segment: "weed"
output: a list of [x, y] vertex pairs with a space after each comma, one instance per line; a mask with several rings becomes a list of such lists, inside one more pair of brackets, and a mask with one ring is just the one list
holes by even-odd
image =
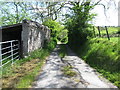
[[63, 70], [64, 74], [64, 75], [68, 76], [72, 76], [71, 77], [76, 75], [77, 73], [71, 69], [74, 67], [70, 66], [64, 66], [62, 70]]

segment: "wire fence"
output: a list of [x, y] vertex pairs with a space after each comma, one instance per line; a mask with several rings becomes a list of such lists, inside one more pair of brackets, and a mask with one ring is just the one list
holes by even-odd
[[110, 26], [112, 27], [108, 26], [103, 26], [105, 27], [97, 26], [93, 26], [93, 28], [94, 36], [97, 37], [108, 38], [109, 41], [111, 37], [120, 37], [120, 27], [118, 27]]
[[17, 40], [10, 40], [12, 41], [0, 42], [0, 67], [2, 67], [6, 65], [11, 64], [12, 65], [15, 61], [19, 60], [19, 41]]

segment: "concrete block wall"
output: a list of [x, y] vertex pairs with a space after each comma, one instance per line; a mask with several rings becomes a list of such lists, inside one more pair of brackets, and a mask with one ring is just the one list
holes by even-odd
[[27, 54], [35, 50], [43, 47], [44, 43], [45, 40], [49, 41], [50, 37], [50, 30], [45, 26], [36, 22], [28, 20], [23, 20], [22, 25], [22, 37], [21, 35], [22, 39], [23, 51], [23, 56], [29, 55]]

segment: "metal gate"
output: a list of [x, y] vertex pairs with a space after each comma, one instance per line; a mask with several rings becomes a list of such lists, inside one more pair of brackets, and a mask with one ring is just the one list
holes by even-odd
[[11, 65], [12, 64], [16, 61], [19, 60], [19, 41], [17, 40], [12, 40], [10, 41], [0, 42], [0, 67], [2, 67], [9, 64]]

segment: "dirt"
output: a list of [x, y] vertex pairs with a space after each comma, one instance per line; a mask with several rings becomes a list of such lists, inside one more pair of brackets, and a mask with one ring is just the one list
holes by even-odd
[[12, 67], [13, 71], [13, 73], [14, 74], [10, 75], [3, 76], [2, 81], [2, 88], [14, 88], [16, 83], [20, 80], [19, 79], [25, 75], [30, 72], [37, 66], [38, 62], [40, 62], [40, 60], [38, 59], [32, 59], [34, 60], [30, 60], [30, 61], [25, 63], [20, 66], [14, 66]]

